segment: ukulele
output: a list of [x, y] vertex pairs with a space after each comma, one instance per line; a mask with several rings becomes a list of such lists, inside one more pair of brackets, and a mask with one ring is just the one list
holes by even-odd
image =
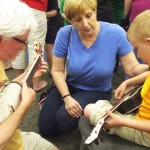
[[[142, 86], [143, 85], [139, 86], [138, 86], [133, 89], [126, 94], [125, 94], [123, 98], [116, 103], [110, 110], [112, 112], [113, 112], [117, 110], [122, 113], [124, 114], [128, 114], [136, 110], [140, 107], [142, 100], [140, 92], [141, 92]], [[106, 119], [110, 117], [109, 116], [108, 114], [105, 114], [98, 122], [92, 131], [89, 137], [86, 139], [85, 144], [89, 144], [97, 139], [98, 135], [102, 133], [102, 131], [103, 131], [107, 130], [104, 128], [104, 124]]]
[[140, 95], [143, 85], [138, 85], [140, 86], [137, 86], [126, 94], [125, 93], [124, 97], [120, 100], [117, 102], [121, 104], [116, 104], [113, 106], [118, 105], [117, 109], [116, 107], [117, 111], [118, 111], [122, 114], [126, 114], [125, 115], [137, 110], [140, 106], [142, 102], [142, 100], [141, 93]]
[[37, 56], [36, 57], [30, 68], [25, 76], [23, 80], [25, 80], [27, 83], [28, 86], [30, 84], [33, 77], [41, 61], [41, 52], [42, 54], [41, 48], [41, 44], [38, 42], [37, 41], [36, 48]]

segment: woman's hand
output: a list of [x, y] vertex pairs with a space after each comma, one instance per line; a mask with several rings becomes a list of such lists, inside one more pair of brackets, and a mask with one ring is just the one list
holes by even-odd
[[107, 116], [108, 114], [110, 118], [109, 118], [105, 121], [106, 127], [110, 128], [115, 127], [123, 126], [125, 119], [120, 116], [115, 114], [108, 110], [106, 112]]
[[68, 97], [64, 100], [65, 106], [66, 111], [73, 117], [80, 117], [82, 115], [83, 111], [83, 110], [79, 103], [74, 99], [70, 96]]

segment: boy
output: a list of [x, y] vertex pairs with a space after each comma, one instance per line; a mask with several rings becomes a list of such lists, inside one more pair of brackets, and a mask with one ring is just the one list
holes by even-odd
[[[142, 103], [136, 114], [134, 113], [127, 115], [123, 115], [117, 112], [116, 114], [113, 113], [107, 110], [106, 112], [110, 117], [109, 119], [105, 121], [106, 127], [110, 128], [110, 132], [111, 134], [115, 134], [123, 138], [136, 143], [143, 146], [150, 147], [150, 76], [149, 72], [145, 72], [135, 77], [125, 81], [118, 87], [115, 93], [115, 97], [119, 99], [122, 97], [125, 92], [126, 88], [129, 86], [136, 85], [145, 81], [141, 93], [142, 99]], [[129, 40], [136, 49], [137, 51], [138, 56], [146, 63], [150, 66], [150, 29], [149, 31], [150, 23], [150, 10], [147, 10], [138, 15], [133, 22], [130, 27], [127, 33], [127, 36]], [[107, 101], [100, 100], [95, 104], [91, 104], [87, 105], [84, 111], [85, 116], [89, 119], [92, 124], [95, 125], [103, 115], [102, 111], [103, 111], [110, 108], [112, 106], [107, 102], [108, 103], [104, 103]]]

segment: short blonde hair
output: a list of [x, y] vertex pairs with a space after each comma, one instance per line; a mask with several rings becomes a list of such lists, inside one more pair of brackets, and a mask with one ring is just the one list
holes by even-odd
[[133, 40], [137, 40], [144, 41], [147, 39], [145, 38], [150, 38], [150, 10], [147, 10], [141, 13], [134, 19], [129, 28], [127, 34], [128, 39], [132, 41]]
[[77, 16], [84, 13], [88, 8], [90, 8], [94, 11], [98, 10], [97, 9], [97, 1], [95, 0], [66, 0], [64, 6], [64, 13], [67, 19], [70, 20], [76, 16]]

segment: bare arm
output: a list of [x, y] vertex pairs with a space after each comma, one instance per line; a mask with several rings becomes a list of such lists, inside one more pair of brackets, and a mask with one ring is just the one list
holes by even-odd
[[136, 120], [128, 119], [124, 119], [123, 124], [123, 126], [125, 126], [139, 130], [145, 131], [146, 132], [150, 132], [150, 120]]
[[35, 98], [35, 92], [31, 89], [27, 87], [26, 83], [23, 83], [22, 96], [22, 100], [19, 107], [18, 108], [11, 116], [2, 123], [0, 125], [0, 149], [2, 149], [7, 145], [9, 141], [12, 137], [14, 134], [16, 130], [20, 124], [23, 118], [33, 102]]
[[125, 56], [121, 57], [120, 58], [120, 62], [126, 74], [130, 76], [131, 77], [137, 76], [138, 75], [144, 72], [149, 71], [149, 66], [145, 64], [139, 64], [137, 60], [133, 51], [130, 52], [130, 53]]
[[57, 15], [57, 10], [52, 10], [47, 12], [46, 11], [46, 15], [47, 19], [49, 19]]
[[[53, 60], [52, 71], [51, 71], [55, 84], [57, 87], [59, 91], [63, 98], [64, 95], [70, 94], [66, 81], [65, 70], [65, 60], [64, 58], [60, 58], [53, 56]], [[63, 99], [65, 104], [65, 108], [69, 114], [73, 117], [77, 117], [81, 116], [83, 110], [82, 109], [79, 103], [74, 99], [73, 99], [71, 95]]]
[[53, 56], [53, 60], [52, 71], [51, 71], [55, 84], [63, 97], [65, 95], [68, 94], [69, 94], [69, 92], [65, 79], [65, 60], [64, 58], [60, 58]]
[[112, 118], [109, 120], [110, 119], [106, 120], [107, 127], [108, 126], [110, 128], [115, 127], [124, 126], [132, 128], [139, 130], [145, 131], [146, 132], [150, 132], [150, 120], [139, 120], [127, 119], [112, 113], [110, 111], [106, 111], [106, 113]]
[[71, 23], [66, 17], [64, 13], [61, 13], [61, 15], [63, 18], [64, 19]]
[[150, 73], [150, 71], [146, 71], [148, 72], [145, 72], [139, 75], [129, 79], [123, 82], [127, 82], [126, 83], [127, 86], [131, 86], [143, 83], [146, 79], [147, 77]]
[[148, 70], [147, 72], [145, 72], [139, 75], [124, 81], [124, 82], [120, 84], [120, 86], [116, 89], [115, 93], [115, 97], [118, 99], [121, 99], [124, 94], [125, 94], [126, 90], [129, 86], [132, 86], [143, 83], [146, 79], [147, 77], [150, 73]]
[[124, 0], [124, 16], [129, 16], [130, 14], [131, 7], [133, 2], [133, 0]]
[[63, 10], [64, 5], [65, 1], [66, 0], [61, 0], [60, 9], [60, 13], [63, 19], [64, 19], [71, 23], [66, 17]]

